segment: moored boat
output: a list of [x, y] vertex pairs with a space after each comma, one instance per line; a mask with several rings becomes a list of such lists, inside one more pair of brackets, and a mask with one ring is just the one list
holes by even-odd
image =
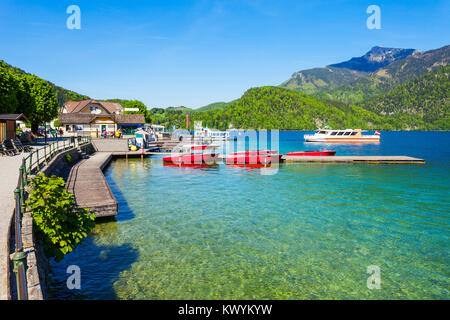
[[197, 127], [194, 132], [194, 139], [205, 139], [206, 141], [210, 140], [211, 141], [223, 141], [236, 140], [236, 137], [231, 137], [230, 132], [231, 131], [222, 131], [209, 128]]
[[265, 164], [265, 165], [273, 163], [279, 163], [281, 159], [282, 155], [277, 152], [278, 151], [272, 150], [256, 150], [252, 151], [248, 150], [247, 151], [239, 152], [232, 153], [225, 157], [225, 162], [228, 164]]
[[305, 142], [315, 142], [338, 143], [375, 143], [380, 142], [380, 134], [377, 130], [374, 135], [363, 135], [361, 129], [350, 129], [340, 130], [322, 129], [317, 131], [314, 135], [304, 135]]
[[191, 164], [212, 163], [210, 164], [215, 163], [216, 159], [217, 159], [217, 155], [213, 153], [209, 154], [184, 154], [179, 156], [175, 156], [165, 157], [163, 159], [164, 162], [169, 162], [177, 164], [182, 164], [187, 165]]
[[291, 152], [287, 153], [287, 156], [334, 156], [336, 152], [335, 150], [318, 150], [314, 151], [301, 151]]
[[228, 155], [233, 156], [252, 155], [277, 155], [278, 153], [278, 151], [274, 150], [246, 150], [246, 151], [231, 153]]
[[168, 163], [173, 163], [179, 165], [212, 164], [216, 163], [219, 154], [213, 151], [214, 147], [209, 145], [186, 145], [182, 147], [182, 153], [174, 155], [167, 157], [163, 157], [163, 162]]

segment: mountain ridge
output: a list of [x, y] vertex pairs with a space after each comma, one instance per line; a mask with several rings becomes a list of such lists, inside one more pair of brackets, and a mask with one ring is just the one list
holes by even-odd
[[370, 73], [378, 70], [392, 63], [403, 59], [419, 52], [414, 49], [386, 48], [378, 46], [374, 46], [361, 57], [354, 57], [346, 61], [321, 67], [298, 71], [292, 74], [291, 78], [283, 82], [280, 86], [290, 89], [309, 94], [313, 94], [336, 88], [340, 86], [370, 75]]
[[378, 70], [365, 77], [363, 77], [329, 90], [312, 94], [317, 97], [340, 101], [346, 103], [357, 103], [361, 102], [365, 99], [373, 97], [387, 92], [393, 89], [397, 86], [413, 80], [425, 74], [433, 71], [448, 64], [450, 60], [450, 44], [440, 48], [418, 53], [411, 55], [406, 58], [394, 62], [385, 67]]
[[373, 72], [390, 64], [396, 61], [404, 59], [409, 56], [415, 54], [419, 53], [419, 51], [414, 49], [388, 48], [383, 47], [379, 46], [374, 46], [367, 53], [360, 57], [354, 57], [347, 61], [339, 63], [327, 65], [331, 67], [342, 68], [346, 68], [352, 70], [366, 72]]

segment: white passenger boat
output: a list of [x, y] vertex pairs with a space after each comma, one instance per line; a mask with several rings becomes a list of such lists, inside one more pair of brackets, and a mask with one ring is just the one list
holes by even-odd
[[338, 130], [324, 129], [320, 129], [313, 135], [304, 135], [305, 142], [315, 142], [338, 143], [375, 143], [380, 142], [380, 134], [377, 130], [374, 135], [363, 135], [361, 129], [352, 129]]
[[199, 128], [194, 131], [194, 139], [195, 139], [199, 138], [204, 140], [219, 141], [224, 141], [233, 140], [234, 138], [230, 136], [230, 132], [228, 131], [224, 131], [216, 130], [208, 128], [202, 128]]

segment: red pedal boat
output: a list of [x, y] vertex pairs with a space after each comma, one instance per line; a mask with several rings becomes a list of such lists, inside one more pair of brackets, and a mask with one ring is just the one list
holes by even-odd
[[322, 150], [318, 151], [299, 151], [287, 153], [287, 156], [334, 156], [336, 152], [337, 151], [331, 150]]
[[246, 150], [248, 151], [237, 152], [229, 154], [229, 156], [246, 156], [263, 155], [278, 155], [278, 151], [274, 150]]
[[166, 157], [163, 158], [163, 162], [176, 164], [177, 165], [187, 165], [212, 164], [216, 163], [219, 154], [212, 151], [207, 151], [207, 149], [212, 149], [213, 147], [206, 145], [188, 145], [183, 147], [184, 153], [178, 155]]
[[258, 151], [248, 151], [232, 153], [225, 158], [225, 162], [228, 164], [269, 164], [275, 162], [279, 163], [282, 156], [277, 151], [273, 150], [262, 150]]

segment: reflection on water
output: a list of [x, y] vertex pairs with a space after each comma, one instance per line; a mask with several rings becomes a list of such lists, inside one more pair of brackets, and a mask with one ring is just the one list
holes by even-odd
[[[422, 136], [410, 132], [409, 143], [397, 141], [399, 133], [382, 134], [382, 144], [362, 147], [362, 154], [373, 152], [419, 156], [426, 154], [427, 165], [307, 164], [281, 165], [276, 175], [261, 175], [259, 169], [220, 165], [212, 167], [191, 168], [164, 166], [159, 156], [149, 159], [118, 159], [104, 172], [119, 203], [117, 221], [99, 224], [92, 235], [78, 248], [61, 262], [53, 265], [53, 297], [74, 297], [63, 288], [67, 264], [79, 264], [82, 271], [82, 289], [75, 298], [167, 299], [449, 299], [448, 249], [449, 237], [449, 153], [444, 150], [427, 148], [432, 133]], [[378, 265], [381, 270], [381, 290], [369, 290], [366, 285], [368, 265]], [[280, 148], [283, 153], [307, 148], [290, 131], [280, 140]], [[448, 133], [435, 134], [436, 144], [448, 146]], [[359, 146], [334, 146], [340, 153], [355, 152]]]

